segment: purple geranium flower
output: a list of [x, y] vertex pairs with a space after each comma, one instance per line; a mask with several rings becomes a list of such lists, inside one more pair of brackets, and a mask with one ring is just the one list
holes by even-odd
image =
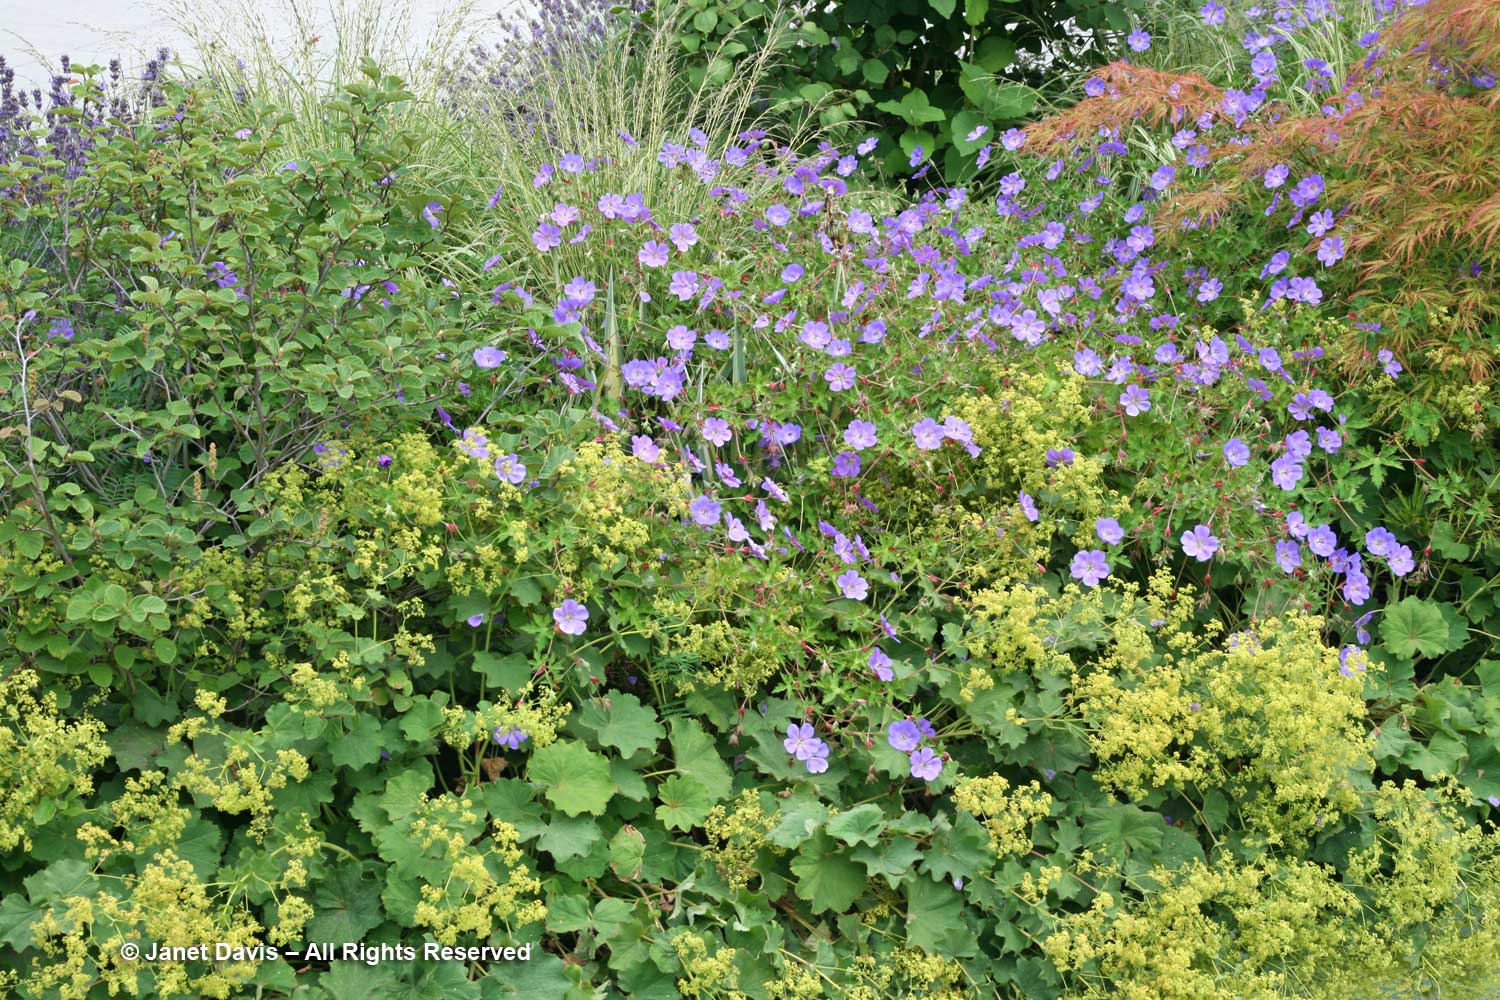
[[1101, 550], [1084, 550], [1075, 554], [1070, 564], [1070, 575], [1090, 588], [1096, 586], [1111, 573], [1105, 553]]
[[1233, 437], [1223, 446], [1223, 454], [1226, 462], [1233, 467], [1242, 467], [1249, 463], [1250, 455], [1250, 450], [1247, 444], [1239, 437]]
[[589, 611], [585, 606], [572, 599], [565, 599], [553, 612], [553, 617], [557, 627], [562, 633], [575, 636], [583, 634], [586, 628], [586, 623], [589, 617]]
[[1120, 398], [1120, 404], [1129, 416], [1137, 416], [1151, 408], [1149, 391], [1140, 386], [1132, 384], [1125, 389]]
[[1018, 501], [1024, 516], [1032, 523], [1038, 522], [1039, 517], [1039, 512], [1032, 497], [1028, 493], [1022, 492], [1019, 495]]
[[910, 767], [912, 776], [928, 781], [936, 779], [943, 769], [943, 764], [941, 758], [929, 748], [923, 747], [910, 754]]
[[877, 439], [877, 426], [872, 422], [860, 420], [852, 420], [846, 429], [843, 436], [845, 443], [855, 450], [860, 451], [875, 446]]
[[511, 453], [504, 456], [497, 457], [494, 461], [494, 466], [497, 476], [503, 481], [513, 485], [518, 485], [525, 480], [527, 473], [527, 467], [520, 462], [517, 454]]
[[679, 252], [686, 252], [698, 242], [698, 236], [693, 225], [685, 223], [671, 225], [669, 232], [669, 238]]
[[1284, 454], [1273, 462], [1271, 466], [1273, 482], [1283, 490], [1288, 491], [1294, 490], [1302, 478], [1304, 470], [1302, 465], [1298, 464], [1292, 454]]
[[513, 750], [519, 749], [520, 745], [529, 738], [529, 734], [524, 730], [516, 726], [506, 729], [497, 726], [492, 734], [492, 738], [495, 743]]
[[793, 723], [788, 728], [784, 744], [785, 751], [799, 760], [805, 761], [816, 745], [822, 741], [816, 737], [815, 730], [811, 723]]
[[1388, 555], [1398, 543], [1397, 537], [1386, 528], [1377, 526], [1366, 533], [1364, 540], [1367, 551], [1373, 556], [1384, 557]]
[[669, 250], [667, 244], [654, 240], [650, 240], [643, 244], [637, 256], [638, 261], [644, 266], [655, 268], [665, 266], [668, 260]]
[[702, 424], [701, 432], [704, 439], [717, 446], [722, 446], [728, 443], [732, 438], [732, 431], [727, 421], [717, 417], [705, 418]]
[[912, 431], [916, 446], [923, 450], [935, 450], [941, 446], [944, 436], [943, 426], [931, 418], [925, 418], [914, 425]]
[[648, 463], [656, 463], [660, 457], [660, 448], [648, 435], [635, 435], [631, 437], [632, 452], [635, 457]]
[[1317, 526], [1309, 531], [1306, 539], [1310, 550], [1316, 555], [1325, 558], [1331, 557], [1337, 545], [1337, 536], [1331, 526], [1325, 523]]
[[1408, 545], [1400, 545], [1393, 549], [1387, 558], [1387, 563], [1393, 574], [1398, 577], [1403, 577], [1414, 570], [1415, 564], [1412, 551]]
[[491, 369], [498, 367], [507, 357], [506, 352], [490, 346], [484, 346], [474, 350], [473, 359], [478, 368]]
[[836, 363], [824, 372], [824, 378], [832, 391], [843, 391], [854, 387], [857, 373], [854, 368], [846, 364]]
[[1202, 562], [1210, 560], [1219, 547], [1219, 540], [1214, 536], [1206, 525], [1199, 524], [1192, 529], [1183, 533], [1180, 540], [1184, 553]]
[[917, 748], [924, 736], [913, 721], [904, 719], [891, 723], [888, 729], [888, 742], [893, 748], [902, 752], [909, 752]]
[[690, 513], [693, 520], [696, 524], [705, 527], [713, 526], [719, 522], [722, 509], [721, 503], [706, 495], [700, 495], [690, 503]]
[[854, 570], [849, 570], [836, 577], [835, 582], [843, 597], [854, 600], [863, 600], [869, 595], [869, 582]]

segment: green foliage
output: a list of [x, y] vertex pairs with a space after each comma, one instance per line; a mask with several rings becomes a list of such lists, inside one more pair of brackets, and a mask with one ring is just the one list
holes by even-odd
[[[1087, 63], [1093, 56], [1062, 43], [1065, 22], [1110, 38], [1129, 29], [1128, 12], [1143, 5], [1077, 0], [1028, 0], [1022, 3], [993, 3], [988, 0], [933, 0], [918, 6], [885, 0], [847, 0], [800, 10], [793, 32], [773, 30], [783, 7], [763, 0], [687, 0], [680, 16], [665, 7], [657, 16], [671, 21], [680, 50], [689, 54], [687, 77], [694, 87], [717, 78], [723, 67], [774, 49], [763, 90], [779, 114], [811, 119], [827, 130], [852, 125], [880, 138], [877, 156], [891, 174], [905, 174], [917, 148], [952, 181], [973, 176], [978, 148], [1033, 112], [1040, 94], [1067, 68]], [[982, 126], [982, 137], [967, 138]]]
[[[1352, 623], [1326, 570], [1274, 576], [1265, 483], [1202, 458], [1228, 436], [1280, 441], [1290, 383], [1259, 409], [1217, 384], [1157, 393], [1149, 418], [1126, 424], [1112, 388], [1070, 373], [1071, 339], [1047, 341], [1022, 365], [968, 348], [905, 289], [920, 270], [907, 255], [885, 259], [891, 339], [847, 397], [809, 391], [822, 372], [750, 323], [730, 322], [737, 347], [694, 364], [679, 404], [602, 388], [622, 344], [654, 351], [674, 307], [657, 281], [588, 245], [559, 267], [602, 278], [607, 346], [514, 289], [542, 257], [498, 278], [458, 267], [473, 185], [430, 186], [406, 172], [405, 88], [373, 71], [322, 109], [328, 142], [285, 162], [276, 109], [175, 91], [182, 108], [102, 146], [67, 200], [32, 204], [15, 193], [45, 178], [37, 163], [6, 164], [3, 202], [51, 255], [13, 256], [0, 273], [8, 335], [0, 569], [0, 989], [25, 997], [161, 996], [368, 997], [1033, 998], [1169, 997], [1250, 1000], [1492, 994], [1499, 941], [1500, 668], [1482, 641], [1495, 632], [1487, 525], [1461, 508], [1484, 491], [1489, 458], [1458, 397], [1388, 384], [1353, 363], [1341, 389], [1349, 420], [1297, 509], [1353, 538], [1379, 524], [1432, 543], [1420, 574], [1391, 579], [1367, 652], [1344, 643]], [[690, 502], [708, 480], [627, 451], [628, 435], [700, 415], [799, 423], [807, 440], [836, 439], [856, 412], [880, 431], [857, 485], [818, 452], [760, 444], [786, 488], [760, 559], [695, 523]], [[971, 67], [1013, 57], [988, 34], [954, 80], [902, 90], [891, 38], [853, 64], [915, 128], [1007, 106]], [[314, 941], [430, 946], [531, 946], [531, 961], [298, 961], [268, 954]], [[1225, 306], [1207, 318], [1290, 355], [1345, 329], [1306, 311]], [[788, 291], [781, 307], [826, 316], [830, 299], [853, 309], [852, 242], [827, 238], [828, 270]], [[1128, 531], [1106, 580], [1086, 588], [1061, 568], [1111, 516]], [[746, 235], [742, 246], [704, 248], [716, 270], [746, 261], [745, 299], [773, 295], [775, 254]], [[797, 540], [869, 538], [865, 599], [832, 589], [845, 559]], [[129, 962], [125, 942], [225, 942], [236, 957]], [[1184, 561], [1171, 536], [1209, 519], [1228, 544], [1210, 567]], [[919, 413], [963, 421], [974, 450], [910, 444]], [[691, 428], [673, 442], [747, 470], [763, 459], [749, 442], [711, 453]], [[935, 3], [938, 32], [990, 23], [986, 5]], [[72, 318], [76, 338], [39, 348], [30, 312]], [[896, 738], [908, 723], [942, 766], [925, 778]], [[793, 724], [828, 746], [826, 770], [786, 749]], [[502, 343], [513, 367], [477, 368], [473, 352]], [[741, 190], [759, 220], [779, 184]], [[957, 267], [998, 269], [979, 239]], [[726, 9], [702, 7], [694, 30], [720, 32]], [[618, 308], [650, 285], [653, 310]], [[529, 468], [513, 478], [495, 465], [513, 453]], [[792, 226], [775, 235], [815, 259]], [[1229, 241], [1198, 249], [1219, 267]]]

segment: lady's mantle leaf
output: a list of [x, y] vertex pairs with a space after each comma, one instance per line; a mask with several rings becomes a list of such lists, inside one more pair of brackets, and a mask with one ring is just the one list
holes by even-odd
[[593, 752], [578, 741], [560, 741], [535, 752], [530, 760], [527, 771], [528, 780], [541, 789], [547, 799], [570, 817], [586, 813], [600, 815], [615, 792], [615, 784], [611, 777], [608, 761], [601, 755]]

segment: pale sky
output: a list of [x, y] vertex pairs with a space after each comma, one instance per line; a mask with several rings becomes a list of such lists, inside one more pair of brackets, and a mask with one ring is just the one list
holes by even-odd
[[[161, 44], [180, 50], [190, 45], [167, 11], [194, 5], [192, 0], [0, 0], [0, 51], [20, 78], [32, 86], [46, 86], [49, 74], [57, 69], [56, 57], [65, 53], [78, 63], [91, 62], [103, 66], [116, 54], [137, 67]], [[346, 5], [366, 13], [403, 7], [410, 11], [412, 44], [419, 45], [442, 15], [453, 10], [460, 0], [344, 0]], [[333, 0], [255, 0], [277, 42], [287, 42], [294, 36], [287, 10], [291, 4], [308, 11], [316, 24], [329, 23]], [[474, 17], [479, 23], [516, 0], [476, 0]], [[232, 3], [198, 1], [197, 9], [210, 11], [227, 9]], [[34, 48], [46, 58], [45, 64], [34, 56]]]

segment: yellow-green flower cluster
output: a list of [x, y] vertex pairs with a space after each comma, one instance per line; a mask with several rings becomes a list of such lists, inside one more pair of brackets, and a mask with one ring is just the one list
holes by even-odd
[[414, 918], [416, 925], [428, 927], [440, 942], [453, 946], [463, 934], [485, 941], [495, 931], [497, 922], [508, 932], [545, 918], [546, 908], [535, 896], [541, 891], [541, 883], [522, 862], [524, 855], [518, 847], [519, 833], [511, 824], [493, 819], [488, 836], [475, 845], [461, 828], [473, 824], [478, 818], [468, 801], [449, 796], [424, 801], [410, 829], [410, 837], [424, 851], [438, 845], [442, 872], [422, 884]]
[[1500, 852], [1496, 838], [1468, 825], [1429, 793], [1410, 785], [1385, 785], [1375, 794], [1375, 846], [1356, 851], [1348, 873], [1311, 861], [1270, 856], [1244, 862], [1226, 853], [1207, 862], [1195, 860], [1173, 871], [1154, 870], [1142, 898], [1125, 903], [1107, 892], [1097, 895], [1087, 911], [1064, 917], [1043, 944], [1044, 952], [1071, 983], [1065, 1000], [1277, 1000], [1291, 994], [1306, 1000], [1346, 1000], [1350, 997], [1401, 996], [1488, 997], [1500, 984]]
[[1049, 814], [1053, 798], [1035, 781], [1013, 788], [1010, 782], [1000, 774], [961, 778], [953, 791], [954, 800], [960, 809], [980, 819], [989, 836], [989, 848], [997, 858], [1026, 854], [1031, 850], [1033, 826]]
[[1218, 787], [1234, 805], [1244, 826], [1273, 844], [1299, 842], [1357, 808], [1361, 797], [1352, 778], [1373, 768], [1360, 671], [1340, 669], [1339, 651], [1322, 643], [1320, 618], [1296, 614], [1259, 621], [1251, 630], [1226, 637], [1221, 649], [1173, 649], [1172, 622], [1163, 626], [1165, 643], [1153, 643], [1138, 625], [1117, 629], [1115, 648], [1094, 667], [1079, 671], [1074, 683], [1076, 703], [1091, 731], [1090, 745], [1099, 762], [1098, 777], [1105, 786], [1137, 797], [1155, 789], [1171, 789], [1191, 796]]
[[780, 850], [769, 845], [766, 837], [774, 822], [774, 817], [766, 812], [755, 789], [746, 789], [740, 793], [731, 810], [722, 805], [716, 805], [707, 816], [704, 825], [708, 840], [705, 855], [713, 860], [721, 878], [735, 891], [746, 889], [751, 880], [760, 877], [755, 860], [762, 849]]
[[68, 720], [59, 713], [56, 695], [40, 692], [37, 672], [25, 669], [0, 680], [0, 851], [31, 851], [32, 842], [28, 831], [45, 822], [63, 805], [93, 792], [92, 772], [108, 758], [110, 751], [103, 738], [104, 725], [88, 717]]
[[684, 931], [673, 938], [671, 943], [686, 975], [676, 981], [680, 996], [694, 1000], [746, 1000], [746, 995], [737, 989], [739, 978], [735, 963], [737, 955], [736, 949], [719, 946], [709, 953], [709, 944], [704, 937], [691, 931]]
[[239, 994], [240, 988], [254, 976], [258, 963], [249, 960], [135, 962], [121, 955], [121, 947], [128, 942], [151, 942], [169, 948], [220, 942], [234, 948], [251, 948], [260, 943], [261, 926], [241, 908], [224, 906], [222, 897], [198, 877], [191, 863], [166, 850], [144, 866], [139, 876], [131, 877], [112, 892], [101, 889], [64, 898], [61, 913], [55, 907], [43, 913], [33, 926], [33, 934], [42, 955], [23, 984], [28, 995], [50, 995], [66, 1000], [84, 1000], [92, 995], [96, 983], [102, 983], [111, 995], [224, 999]]

